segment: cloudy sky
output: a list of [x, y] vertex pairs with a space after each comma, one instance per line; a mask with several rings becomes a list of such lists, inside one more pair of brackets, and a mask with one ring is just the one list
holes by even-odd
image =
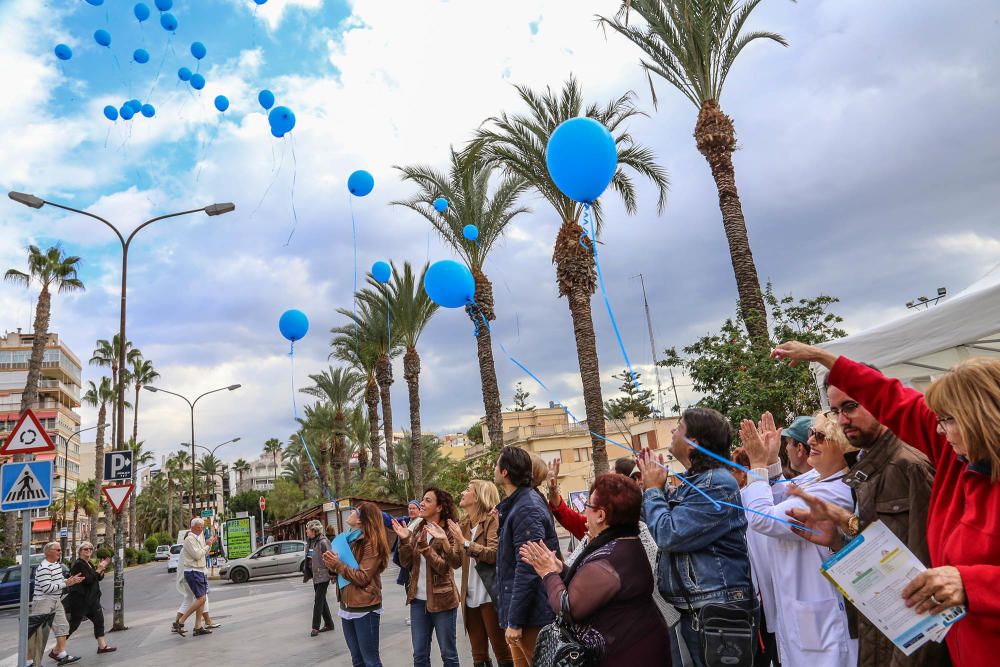
[[[613, 0], [510, 0], [492, 3], [455, 0], [271, 0], [259, 8], [250, 0], [175, 0], [176, 35], [161, 29], [157, 11], [141, 26], [132, 13], [133, 0], [107, 0], [98, 8], [80, 0], [6, 0], [0, 7], [0, 185], [96, 212], [129, 230], [148, 217], [221, 201], [236, 202], [236, 213], [214, 218], [198, 215], [158, 223], [140, 233], [130, 254], [128, 334], [163, 375], [158, 386], [192, 396], [237, 381], [243, 389], [206, 398], [198, 407], [198, 441], [209, 445], [242, 435], [225, 458], [256, 456], [266, 438], [293, 432], [289, 357], [275, 325], [282, 310], [299, 307], [311, 317], [310, 335], [297, 346], [295, 383], [327, 366], [329, 328], [343, 323], [335, 308], [349, 307], [354, 276], [347, 176], [358, 167], [371, 171], [377, 183], [373, 194], [354, 202], [360, 268], [382, 259], [418, 263], [451, 257], [421, 218], [388, 203], [413, 193], [392, 168], [401, 164], [444, 165], [450, 146], [462, 147], [482, 120], [502, 110], [520, 110], [512, 84], [558, 87], [572, 72], [581, 80], [587, 100], [602, 101], [632, 89], [648, 116], [633, 123], [632, 132], [654, 149], [673, 182], [666, 211], [657, 215], [654, 191], [642, 189], [639, 214], [627, 217], [612, 196], [601, 258], [607, 286], [632, 362], [653, 380], [638, 274], [645, 278], [658, 348], [689, 343], [733, 313], [736, 295], [713, 180], [691, 137], [697, 109], [661, 82], [655, 110], [634, 48], [597, 28], [593, 16], [617, 11]], [[987, 0], [968, 0], [960, 10], [932, 0], [832, 0], [801, 2], [767, 0], [749, 26], [783, 33], [790, 47], [761, 42], [747, 49], [730, 75], [722, 100], [738, 131], [737, 177], [759, 273], [782, 293], [838, 296], [847, 329], [856, 331], [905, 313], [904, 302], [943, 286], [955, 293], [1000, 262], [996, 201], [1000, 195], [1000, 139], [994, 129], [1000, 103], [1000, 8]], [[520, 218], [486, 267], [496, 286], [499, 338], [553, 390], [550, 397], [498, 354], [497, 367], [506, 406], [517, 381], [524, 381], [535, 403], [560, 400], [584, 414], [568, 309], [556, 295], [550, 252], [559, 222], [543, 201], [528, 199], [533, 212]], [[85, 360], [97, 340], [117, 333], [120, 250], [111, 232], [92, 220], [51, 209], [31, 210], [8, 201], [0, 206], [0, 268], [25, 267], [25, 246], [58, 244], [81, 257], [86, 293], [55, 297], [52, 327]], [[469, 427], [482, 413], [472, 327], [461, 311], [441, 311], [421, 339], [424, 430], [442, 433]], [[163, 454], [187, 439], [188, 412], [177, 398], [143, 394], [139, 437]], [[598, 296], [593, 309], [607, 396], [613, 395], [623, 360]], [[29, 328], [36, 291], [0, 286], [2, 328]], [[289, 137], [274, 140], [255, 97], [263, 87], [296, 112], [297, 125]], [[101, 109], [134, 98], [156, 106], [155, 117], [109, 123]], [[178, 67], [198, 68], [209, 83], [199, 93], [177, 80]], [[401, 366], [392, 394], [397, 420], [408, 414]], [[57, 42], [72, 46], [73, 60], [60, 63], [52, 53]], [[207, 57], [197, 64], [188, 47], [196, 39], [207, 45]], [[92, 35], [100, 27], [112, 33], [111, 48], [97, 46]], [[225, 115], [211, 105], [218, 93], [232, 101]], [[134, 48], [152, 54], [148, 64], [131, 62]], [[94, 411], [83, 409], [84, 425], [93, 424]]]

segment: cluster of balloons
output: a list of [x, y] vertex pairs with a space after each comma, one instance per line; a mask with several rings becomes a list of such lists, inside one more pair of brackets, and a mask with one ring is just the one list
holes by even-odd
[[475, 281], [470, 271], [464, 264], [451, 260], [441, 260], [433, 264], [427, 269], [424, 280], [424, 288], [429, 298], [435, 303], [442, 307], [449, 308], [462, 308], [469, 304], [474, 303]]
[[291, 342], [302, 340], [308, 331], [309, 323], [307, 316], [301, 310], [291, 309], [286, 311], [280, 316], [279, 323], [279, 330], [284, 337]]
[[104, 116], [111, 121], [117, 121], [119, 117], [124, 120], [128, 121], [139, 115], [148, 118], [155, 116], [155, 108], [150, 103], [143, 104], [137, 99], [127, 100], [118, 110], [112, 105], [105, 106], [103, 110]]
[[[205, 87], [206, 81], [203, 75], [193, 71], [187, 67], [181, 67], [178, 71], [178, 77], [181, 81], [189, 83], [194, 90], [201, 90]], [[190, 51], [193, 56], [199, 61], [207, 55], [207, 49], [203, 43], [196, 41], [191, 44]]]
[[349, 176], [347, 184], [350, 193], [355, 196], [362, 197], [367, 195], [374, 189], [374, 178], [367, 170], [356, 170]]

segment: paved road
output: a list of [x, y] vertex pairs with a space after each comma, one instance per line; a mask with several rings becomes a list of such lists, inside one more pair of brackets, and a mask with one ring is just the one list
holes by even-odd
[[[336, 615], [335, 595], [330, 593], [331, 607], [334, 611], [337, 631], [309, 638], [313, 592], [312, 583], [302, 584], [300, 576], [255, 580], [243, 585], [211, 581], [210, 598], [213, 619], [222, 624], [212, 635], [194, 638], [189, 632], [194, 621], [188, 621], [189, 635], [183, 639], [169, 631], [180, 597], [174, 586], [175, 575], [166, 573], [166, 563], [155, 563], [127, 570], [126, 575], [126, 622], [130, 630], [108, 634], [109, 642], [120, 649], [114, 654], [97, 655], [90, 622], [86, 620], [69, 641], [69, 652], [84, 657], [77, 665], [121, 666], [125, 665], [185, 667], [199, 665], [251, 667], [269, 665], [281, 666], [326, 664], [349, 665], [350, 659]], [[403, 623], [407, 612], [401, 587], [395, 585], [396, 567], [392, 565], [383, 575], [385, 600], [381, 628], [381, 657], [385, 667], [402, 667], [413, 664], [409, 628]], [[0, 667], [15, 667], [17, 646], [17, 609], [0, 610]], [[102, 587], [107, 627], [111, 625], [112, 582], [109, 576]], [[459, 617], [458, 640], [462, 665], [471, 665], [468, 643]], [[441, 665], [436, 646], [432, 648], [432, 664]], [[46, 658], [44, 666], [55, 662]]]

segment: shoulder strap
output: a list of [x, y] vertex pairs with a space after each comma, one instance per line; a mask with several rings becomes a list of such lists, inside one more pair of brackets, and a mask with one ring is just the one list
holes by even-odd
[[669, 555], [671, 564], [671, 568], [675, 581], [685, 600], [689, 612], [693, 613], [694, 611], [688, 594], [679, 575], [679, 569], [673, 552], [669, 552]]

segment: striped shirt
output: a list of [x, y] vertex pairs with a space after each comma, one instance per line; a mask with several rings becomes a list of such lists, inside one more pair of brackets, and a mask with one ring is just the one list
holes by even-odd
[[60, 597], [66, 586], [61, 562], [51, 562], [44, 560], [37, 566], [35, 577], [34, 597], [47, 596]]

